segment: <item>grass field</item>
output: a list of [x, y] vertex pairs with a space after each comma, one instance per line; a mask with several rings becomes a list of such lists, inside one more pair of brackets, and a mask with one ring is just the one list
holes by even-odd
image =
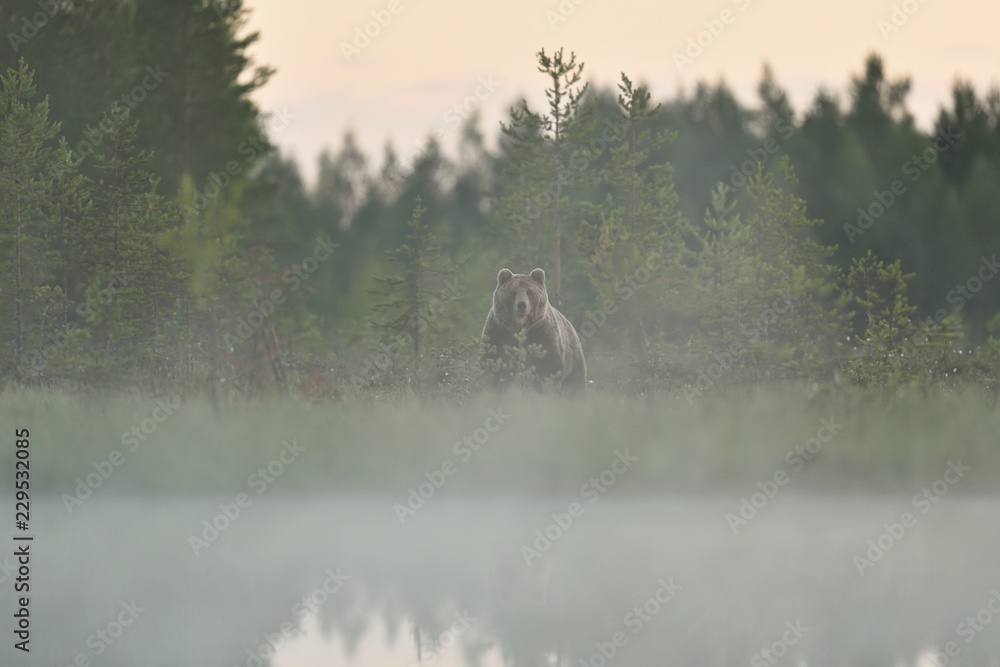
[[[788, 486], [798, 491], [879, 493], [905, 489], [935, 479], [951, 459], [975, 468], [963, 492], [995, 490], [1000, 479], [1000, 414], [975, 394], [881, 398], [857, 393], [813, 395], [805, 390], [685, 400], [660, 397], [641, 400], [594, 393], [577, 402], [551, 396], [480, 396], [462, 405], [413, 400], [313, 403], [289, 398], [220, 407], [206, 401], [9, 393], [0, 397], [0, 422], [11, 436], [15, 427], [31, 429], [33, 486], [36, 492], [67, 494], [89, 475], [103, 473], [99, 493], [154, 494], [209, 494], [239, 490], [253, 473], [279, 455], [284, 443], [296, 443], [295, 463], [281, 466], [279, 492], [396, 492], [421, 483], [444, 467], [451, 492], [546, 494], [576, 489], [626, 449], [639, 460], [620, 492], [669, 494], [727, 491], [772, 478], [781, 469], [791, 476]], [[12, 465], [13, 446], [0, 450], [5, 467]], [[10, 479], [3, 479], [0, 488], [9, 490]]]

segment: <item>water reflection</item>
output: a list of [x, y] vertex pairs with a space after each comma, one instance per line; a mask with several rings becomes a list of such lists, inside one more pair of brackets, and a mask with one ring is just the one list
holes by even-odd
[[[220, 502], [216, 499], [113, 501], [95, 499], [69, 521], [57, 500], [40, 510], [35, 600], [35, 646], [28, 662], [12, 654], [9, 641], [0, 648], [0, 664], [69, 665], [81, 654], [94, 665], [226, 665], [292, 667], [344, 665], [442, 665], [823, 665], [886, 665], [941, 661], [950, 641], [958, 651], [950, 664], [989, 664], [1000, 655], [1000, 613], [995, 622], [989, 604], [1000, 585], [998, 501], [948, 497], [860, 574], [854, 559], [910, 504], [908, 498], [856, 499], [787, 496], [778, 497], [735, 535], [725, 519], [735, 503], [731, 498], [697, 497], [605, 498], [568, 524], [562, 515], [571, 499], [438, 498], [401, 526], [388, 497], [272, 498], [250, 508], [197, 557], [187, 538]], [[134, 600], [143, 610], [134, 623], [98, 656], [87, 638], [110, 621], [122, 603]], [[969, 616], [981, 627], [970, 638], [957, 627]], [[4, 595], [2, 613], [12, 613], [11, 599]]]
[[[374, 619], [366, 634], [350, 654], [338, 635], [323, 634], [318, 615], [310, 615], [304, 621], [301, 634], [279, 644], [277, 655], [272, 661], [273, 667], [298, 667], [310, 665], [389, 665], [404, 667], [420, 664], [444, 667], [461, 667], [468, 664], [456, 642], [461, 635], [446, 634], [433, 638], [426, 637], [414, 627], [410, 633], [390, 632], [379, 618]], [[503, 667], [501, 654], [494, 648], [481, 655], [478, 664], [484, 667]]]

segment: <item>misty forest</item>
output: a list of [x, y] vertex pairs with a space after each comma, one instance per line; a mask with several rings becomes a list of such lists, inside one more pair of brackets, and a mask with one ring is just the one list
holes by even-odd
[[[582, 333], [595, 391], [698, 396], [747, 386], [829, 382], [879, 391], [977, 388], [995, 401], [1000, 363], [997, 270], [1000, 158], [1000, 90], [977, 91], [959, 79], [932, 129], [917, 129], [906, 105], [911, 80], [873, 53], [852, 77], [847, 100], [821, 90], [807, 109], [792, 109], [774, 73], [764, 65], [755, 106], [745, 107], [725, 84], [702, 82], [691, 92], [664, 100], [623, 73], [617, 91], [589, 88], [581, 54], [541, 51], [524, 65], [537, 66], [549, 107], [514, 106], [500, 128], [482, 128], [469, 101], [448, 116], [461, 136], [457, 159], [448, 159], [434, 135], [406, 162], [389, 143], [380, 157], [361, 154], [348, 129], [340, 146], [320, 156], [317, 184], [306, 189], [295, 163], [274, 149], [270, 136], [293, 120], [263, 116], [249, 97], [271, 74], [245, 54], [256, 36], [238, 37], [241, 10], [190, 3], [111, 11], [101, 3], [82, 3], [3, 57], [2, 240], [0, 381], [4, 386], [86, 390], [136, 387], [143, 392], [243, 396], [298, 391], [327, 398], [351, 394], [464, 396], [477, 385], [477, 344], [499, 269], [547, 269], [551, 299]], [[497, 151], [485, 148], [486, 133], [496, 135]]]
[[[265, 115], [252, 98], [275, 71], [249, 56], [256, 42], [243, 1], [14, 0], [0, 5], [0, 423], [31, 428], [35, 521], [56, 545], [40, 556], [34, 642], [48, 663], [71, 664], [78, 652], [102, 664], [294, 666], [331, 663], [294, 659], [296, 641], [339, 641], [347, 664], [361, 664], [375, 627], [412, 663], [543, 665], [670, 664], [783, 664], [949, 664], [949, 640], [964, 651], [956, 664], [986, 664], [1000, 656], [1000, 631], [982, 620], [995, 594], [997, 435], [1000, 419], [1000, 86], [982, 91], [958, 76], [931, 127], [919, 127], [907, 105], [914, 77], [874, 51], [795, 109], [777, 71], [762, 62], [755, 100], [745, 101], [721, 78], [667, 95], [626, 70], [614, 88], [588, 84], [587, 54], [553, 46], [525, 47], [521, 63], [535, 77], [538, 105], [510, 98], [498, 126], [482, 123], [479, 97], [460, 99], [418, 147], [386, 144], [381, 155], [366, 154], [350, 127], [319, 158], [313, 185], [275, 138], [296, 119], [285, 111]], [[521, 274], [544, 268], [548, 297], [579, 332], [589, 373], [584, 397], [518, 387], [496, 394], [482, 371], [480, 337], [501, 268]], [[87, 639], [133, 598], [146, 606], [119, 642]], [[305, 593], [324, 589], [324, 602], [295, 606]], [[191, 623], [226, 616], [225, 632]], [[181, 571], [178, 593], [157, 572]], [[5, 441], [0, 461], [13, 470], [14, 448]], [[94, 567], [84, 581], [69, 555]]]

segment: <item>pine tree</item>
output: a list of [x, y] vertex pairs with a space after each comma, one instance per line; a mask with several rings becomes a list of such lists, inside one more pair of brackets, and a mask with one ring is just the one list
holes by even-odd
[[3, 323], [3, 339], [11, 342], [5, 365], [11, 367], [16, 376], [26, 377], [29, 355], [38, 351], [41, 340], [28, 341], [29, 330], [39, 324], [40, 313], [33, 306], [34, 295], [54, 273], [53, 252], [50, 239], [59, 210], [56, 194], [57, 166], [65, 162], [65, 152], [54, 142], [61, 126], [48, 121], [49, 108], [47, 98], [36, 104], [30, 103], [36, 92], [32, 72], [22, 58], [17, 69], [9, 69], [0, 79], [0, 245], [0, 298], [5, 316], [0, 319]]
[[454, 313], [449, 314], [449, 304], [459, 297], [457, 285], [449, 279], [464, 265], [464, 261], [455, 264], [444, 258], [433, 234], [423, 220], [427, 211], [418, 195], [409, 224], [406, 242], [398, 248], [386, 251], [386, 260], [399, 267], [399, 273], [374, 278], [377, 284], [370, 292], [378, 301], [374, 304], [375, 317], [372, 323], [382, 334], [383, 339], [396, 344], [397, 348], [409, 348], [415, 363], [419, 365], [433, 337], [442, 332], [444, 322], [454, 319]]
[[67, 380], [79, 378], [79, 350], [86, 346], [87, 333], [80, 325], [80, 312], [85, 310], [84, 293], [87, 277], [80, 273], [77, 261], [83, 250], [79, 231], [90, 210], [90, 194], [86, 178], [77, 170], [78, 166], [64, 138], [61, 138], [54, 178], [53, 201], [55, 211], [49, 244], [54, 257], [51, 289], [43, 288], [46, 293], [38, 295], [40, 302], [44, 303], [47, 316], [40, 324], [39, 337], [41, 341], [41, 352], [35, 356], [34, 369], [40, 384], [52, 385]]
[[128, 109], [121, 109], [104, 121], [105, 138], [94, 158], [95, 182], [91, 183], [92, 207], [73, 237], [80, 250], [74, 261], [88, 285], [85, 295], [84, 321], [91, 338], [90, 372], [128, 377], [135, 375], [136, 370], [159, 364], [154, 342], [165, 322], [172, 314], [179, 296], [174, 286], [181, 283], [180, 266], [160, 247], [158, 239], [173, 217], [163, 199], [155, 192], [156, 180], [145, 168], [152, 159], [150, 152], [138, 150], [135, 145], [137, 123], [131, 122]]
[[318, 159], [318, 175], [313, 197], [315, 204], [341, 229], [349, 228], [356, 213], [363, 203], [371, 185], [367, 172], [366, 158], [358, 146], [354, 133], [348, 130], [343, 136], [343, 144], [336, 156], [331, 156], [327, 150], [322, 151]]
[[[604, 202], [594, 208], [599, 220], [587, 226], [589, 233], [581, 235], [593, 287], [597, 296], [596, 309], [600, 316], [588, 315], [592, 327], [602, 326], [608, 318], [618, 323], [610, 329], [622, 334], [633, 351], [647, 351], [652, 337], [663, 333], [672, 315], [669, 301], [671, 269], [669, 265], [682, 251], [686, 221], [678, 209], [679, 198], [672, 183], [672, 170], [669, 164], [656, 164], [649, 155], [674, 139], [674, 133], [654, 132], [650, 127], [660, 107], [650, 107], [650, 93], [643, 87], [637, 87], [622, 73], [618, 99], [620, 116], [607, 126], [618, 139], [600, 176], [610, 191]], [[621, 315], [605, 314], [606, 306]]]
[[[59, 119], [72, 148], [101, 143], [101, 132], [88, 132], [116, 101], [129, 107], [139, 124], [137, 146], [155, 151], [150, 168], [162, 179], [162, 192], [171, 194], [179, 185], [181, 174], [189, 172], [201, 190], [211, 172], [226, 168], [227, 162], [246, 158], [247, 141], [261, 138], [261, 113], [250, 95], [267, 81], [273, 69], [255, 64], [249, 54], [259, 35], [246, 29], [249, 11], [242, 0], [180, 0], [176, 2], [64, 1], [15, 0], [0, 7], [0, 24], [6, 47], [0, 51], [0, 64], [12, 65], [8, 34], [20, 32], [44, 7], [53, 13], [41, 30], [18, 49], [37, 71], [38, 88], [50, 96], [52, 117]], [[273, 129], [295, 121], [283, 115], [273, 120]]]
[[860, 385], [884, 389], [915, 381], [922, 384], [935, 379], [932, 373], [953, 368], [949, 362], [952, 344], [961, 336], [960, 320], [953, 312], [939, 322], [929, 319], [922, 323], [912, 319], [917, 308], [908, 302], [907, 289], [915, 274], [902, 272], [900, 260], [887, 264], [868, 251], [864, 256], [855, 259], [844, 277], [844, 290], [861, 310], [857, 315], [863, 322], [864, 335], [854, 337], [859, 352], [847, 362], [848, 376]]
[[754, 210], [748, 221], [751, 231], [751, 247], [756, 255], [754, 266], [755, 301], [750, 306], [762, 316], [771, 308], [777, 309], [780, 302], [792, 303], [791, 312], [779, 317], [773, 327], [763, 322], [762, 337], [774, 342], [777, 354], [774, 360], [794, 376], [825, 376], [830, 369], [821, 364], [836, 355], [836, 342], [842, 339], [845, 328], [840, 308], [844, 305], [836, 289], [839, 272], [829, 261], [837, 247], [823, 245], [814, 240], [815, 230], [824, 223], [807, 215], [805, 202], [794, 194], [798, 183], [789, 158], [783, 157], [774, 173], [759, 172], [747, 188]]
[[695, 317], [699, 325], [699, 331], [689, 340], [689, 350], [700, 358], [708, 358], [721, 355], [737, 368], [742, 366], [742, 356], [751, 342], [746, 333], [752, 322], [750, 302], [752, 290], [753, 262], [751, 251], [751, 230], [736, 212], [736, 202], [729, 197], [727, 186], [720, 184], [712, 194], [712, 207], [706, 212], [701, 225], [696, 228], [697, 249], [691, 261], [685, 264], [682, 286], [689, 308], [688, 312]]
[[747, 187], [751, 210], [745, 219], [735, 214], [735, 203], [728, 201], [724, 185], [715, 192], [712, 209], [697, 233], [702, 249], [689, 269], [688, 288], [702, 327], [692, 339], [689, 347], [707, 363], [717, 362], [725, 369], [743, 370], [745, 374], [736, 373], [732, 380], [819, 377], [831, 370], [823, 364], [836, 356], [837, 343], [845, 328], [839, 309], [842, 305], [836, 290], [837, 269], [826, 262], [835, 248], [816, 244], [810, 232], [822, 223], [807, 217], [804, 202], [792, 193], [796, 183], [789, 159], [783, 158], [774, 174], [760, 168]]
[[[189, 173], [200, 191], [213, 173], [222, 170], [234, 159], [242, 163], [244, 175], [248, 169], [247, 164], [263, 154], [251, 141], [269, 148], [258, 109], [250, 97], [252, 92], [266, 83], [275, 70], [266, 66], [255, 66], [248, 52], [260, 35], [255, 32], [241, 34], [249, 18], [243, 0], [208, 2], [200, 0], [183, 0], [173, 3], [137, 3], [131, 28], [145, 37], [146, 52], [134, 54], [137, 75], [148, 65], [158, 66], [165, 74], [155, 90], [163, 102], [159, 104], [140, 103], [137, 110], [146, 140], [142, 144], [155, 148], [154, 171], [160, 175], [168, 192], [178, 185], [181, 173]], [[272, 130], [281, 130], [295, 119], [283, 116], [273, 119]]]
[[790, 124], [794, 118], [794, 111], [786, 93], [777, 83], [771, 66], [765, 63], [760, 81], [757, 87], [757, 92], [763, 107], [759, 113], [758, 122], [759, 129], [765, 137], [771, 135], [781, 128], [783, 124]]
[[582, 103], [589, 84], [580, 85], [584, 63], [577, 64], [575, 53], [565, 59], [562, 48], [549, 57], [543, 49], [537, 53], [538, 70], [550, 79], [550, 87], [545, 90], [548, 101], [548, 113], [543, 115], [530, 109], [524, 100], [511, 111], [510, 122], [501, 126], [511, 152], [510, 163], [502, 177], [499, 215], [506, 223], [511, 239], [511, 261], [528, 266], [551, 263], [550, 298], [556, 307], [561, 307], [564, 264], [572, 247], [566, 241], [575, 237], [575, 226], [581, 216], [580, 207], [570, 193], [584, 191], [594, 178], [589, 167], [591, 159], [585, 142], [593, 125], [590, 109]]

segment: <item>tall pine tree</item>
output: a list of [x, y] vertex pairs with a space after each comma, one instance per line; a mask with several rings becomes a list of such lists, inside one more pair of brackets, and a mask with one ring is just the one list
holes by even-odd
[[4, 317], [0, 319], [3, 339], [8, 343], [0, 352], [5, 363], [19, 378], [28, 375], [28, 356], [42, 344], [40, 340], [28, 341], [28, 331], [39, 323], [41, 314], [33, 305], [34, 295], [52, 275], [54, 266], [50, 240], [59, 209], [55, 194], [58, 165], [65, 162], [65, 151], [55, 142], [60, 126], [48, 121], [49, 109], [47, 98], [34, 105], [31, 101], [36, 92], [32, 74], [23, 58], [16, 69], [9, 69], [0, 79], [0, 245], [0, 277], [0, 296]]
[[548, 114], [532, 111], [525, 100], [511, 110], [510, 122], [501, 126], [511, 152], [509, 165], [502, 175], [501, 198], [498, 214], [506, 223], [511, 234], [511, 260], [532, 268], [539, 264], [549, 268], [550, 300], [561, 308], [565, 263], [574, 247], [568, 241], [576, 236], [576, 226], [581, 217], [580, 198], [571, 195], [585, 190], [594, 178], [591, 162], [594, 156], [590, 154], [586, 143], [593, 125], [592, 115], [583, 101], [589, 84], [580, 84], [584, 63], [577, 64], [575, 53], [565, 57], [562, 48], [549, 57], [544, 50], [538, 51], [538, 70], [549, 78], [550, 86], [545, 91], [548, 102]]
[[608, 333], [619, 334], [609, 338], [618, 346], [623, 341], [632, 352], [647, 351], [651, 341], [663, 333], [672, 318], [668, 296], [671, 292], [669, 263], [682, 252], [686, 220], [678, 209], [679, 198], [673, 186], [671, 165], [651, 160], [651, 153], [673, 140], [674, 133], [652, 131], [651, 126], [660, 107], [650, 106], [650, 94], [644, 87], [637, 87], [622, 73], [618, 99], [620, 116], [606, 125], [617, 144], [610, 149], [611, 157], [602, 170], [602, 179], [610, 191], [605, 200], [595, 208], [599, 220], [589, 225], [588, 234], [582, 235], [593, 287], [598, 298], [596, 305], [597, 316], [589, 314], [590, 327], [604, 327], [605, 320], [610, 322]]

